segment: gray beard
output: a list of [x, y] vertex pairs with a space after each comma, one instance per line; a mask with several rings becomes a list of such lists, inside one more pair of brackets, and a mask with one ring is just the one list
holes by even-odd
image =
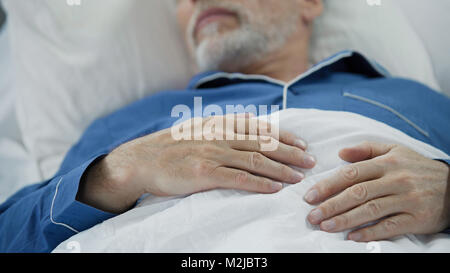
[[223, 34], [217, 34], [218, 26], [214, 24], [207, 26], [202, 30], [206, 33], [207, 38], [200, 43], [195, 49], [195, 56], [197, 65], [200, 72], [216, 70], [220, 70], [228, 72], [238, 72], [259, 60], [269, 53], [274, 51], [284, 46], [290, 36], [297, 28], [298, 19], [294, 15], [291, 19], [287, 19], [277, 26], [269, 26], [265, 27], [255, 26], [245, 22], [240, 28]]

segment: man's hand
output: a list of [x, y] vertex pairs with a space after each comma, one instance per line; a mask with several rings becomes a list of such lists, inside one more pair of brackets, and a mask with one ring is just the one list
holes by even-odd
[[[314, 158], [305, 152], [305, 143], [290, 133], [282, 131], [278, 134], [268, 133], [264, 134], [260, 129], [256, 131], [258, 135], [251, 135], [251, 130], [239, 131], [237, 124], [235, 128], [219, 130], [212, 132], [216, 137], [221, 135], [223, 140], [205, 140], [212, 137], [204, 135], [198, 140], [175, 140], [170, 129], [165, 130], [131, 141], [117, 148], [110, 154], [89, 168], [82, 181], [78, 193], [77, 200], [102, 210], [117, 213], [122, 213], [134, 205], [137, 199], [145, 193], [149, 193], [158, 196], [171, 196], [189, 194], [218, 188], [243, 190], [261, 193], [274, 193], [282, 189], [282, 184], [276, 181], [288, 183], [299, 183], [305, 176], [287, 165], [291, 165], [303, 168], [312, 168], [315, 164]], [[272, 151], [264, 151], [260, 148], [269, 141], [277, 144], [276, 149]], [[251, 116], [238, 115], [235, 119], [246, 124], [248, 129]], [[270, 133], [270, 124], [259, 121], [259, 126], [264, 125]], [[211, 118], [201, 120], [202, 124], [211, 122]], [[232, 135], [234, 140], [227, 140]], [[239, 141], [238, 135], [244, 139]], [[221, 119], [225, 117], [213, 117]]]
[[[354, 163], [344, 167], [335, 175], [317, 183], [305, 196], [305, 200], [312, 205], [323, 202], [306, 217], [311, 224], [320, 225], [321, 230], [329, 232], [338, 232], [350, 229], [360, 228], [349, 233], [348, 239], [363, 242], [386, 239], [405, 234], [427, 234], [438, 233], [449, 226], [450, 218], [450, 197], [449, 166], [444, 163], [426, 158], [402, 146], [373, 143], [365, 143], [358, 146], [341, 150], [339, 155], [343, 160]], [[363, 229], [359, 226], [373, 222], [378, 222]]]

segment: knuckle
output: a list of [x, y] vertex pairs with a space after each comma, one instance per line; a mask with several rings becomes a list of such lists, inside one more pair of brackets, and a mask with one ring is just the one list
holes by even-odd
[[293, 162], [302, 162], [304, 158], [304, 152], [299, 149], [294, 148], [290, 148], [288, 154], [289, 160]]
[[340, 171], [340, 173], [341, 177], [347, 181], [351, 181], [350, 182], [357, 180], [359, 173], [358, 175], [358, 170], [355, 166], [351, 165], [350, 165], [343, 167]]
[[351, 221], [350, 220], [348, 216], [344, 214], [342, 215], [341, 215], [335, 218], [335, 220], [337, 224], [340, 228], [345, 228], [349, 227]]
[[285, 131], [281, 131], [280, 134], [280, 136], [283, 136], [283, 140], [288, 143], [294, 143], [294, 142], [296, 138], [296, 136], [292, 133]]
[[420, 210], [416, 212], [414, 216], [418, 222], [428, 222], [430, 220], [431, 214], [426, 210]]
[[410, 189], [414, 187], [414, 175], [407, 171], [403, 171], [398, 174], [397, 181], [401, 186], [405, 188]]
[[337, 203], [333, 202], [325, 202], [321, 207], [320, 205], [322, 213], [323, 211], [324, 217], [329, 217], [333, 215], [335, 215], [338, 210], [338, 206]]
[[269, 180], [263, 179], [257, 179], [255, 185], [256, 183], [256, 189], [261, 192], [271, 191], [271, 182]]
[[263, 135], [261, 136], [259, 136], [259, 145], [261, 151], [265, 145], [273, 143], [277, 144], [280, 142], [277, 139], [271, 136], [267, 136]]
[[368, 192], [366, 186], [365, 186], [361, 184], [359, 184], [352, 186], [349, 190], [349, 192], [352, 198], [358, 201], [364, 201], [366, 200], [368, 196]]
[[410, 203], [414, 205], [412, 206], [416, 209], [413, 212], [413, 214], [418, 221], [421, 222], [429, 222], [437, 215], [441, 215], [442, 213], [442, 207], [429, 205], [426, 200], [427, 198], [422, 196], [418, 193], [412, 193], [414, 194], [410, 194]]
[[378, 217], [380, 215], [381, 211], [381, 209], [379, 203], [375, 202], [376, 201], [372, 201], [367, 203], [366, 207], [369, 214], [370, 215], [373, 217]]
[[246, 172], [240, 172], [235, 175], [234, 183], [235, 182], [236, 187], [240, 188], [241, 187], [247, 183], [249, 179], [249, 174]]
[[126, 168], [120, 167], [116, 168], [116, 173], [114, 179], [108, 180], [106, 184], [105, 183], [106, 188], [116, 192], [117, 189], [121, 189], [129, 187], [129, 182], [132, 181], [133, 175], [137, 172], [141, 173], [145, 173], [146, 172], [142, 170], [141, 166], [132, 166], [128, 167], [128, 165]]
[[218, 153], [218, 148], [216, 146], [209, 144], [205, 144], [200, 147], [199, 152], [203, 155], [209, 155]]
[[383, 159], [384, 164], [394, 166], [399, 164], [401, 159], [400, 158], [399, 156], [394, 153], [390, 153], [386, 155], [385, 155]]
[[256, 170], [261, 169], [264, 167], [264, 163], [265, 159], [263, 155], [257, 152], [254, 152], [250, 154], [250, 160], [249, 158], [250, 164], [251, 169]]
[[383, 226], [386, 232], [391, 233], [395, 232], [399, 227], [399, 222], [393, 219], [386, 219], [383, 224]]
[[421, 201], [421, 196], [419, 192], [415, 191], [412, 191], [408, 193], [408, 200], [413, 203], [417, 203]]
[[280, 168], [280, 173], [282, 174], [282, 178], [287, 181], [292, 179], [292, 175], [291, 175], [293, 171], [292, 170], [291, 168], [285, 165], [280, 164], [279, 170]]
[[421, 217], [421, 222], [432, 222], [437, 219], [441, 218], [442, 213], [442, 209], [441, 209], [434, 207], [432, 208], [425, 208], [419, 212], [419, 217]]
[[406, 200], [407, 200], [409, 204], [413, 205], [415, 207], [421, 207], [423, 206], [422, 201], [423, 203], [423, 199], [420, 193], [415, 191], [410, 191], [406, 196]]
[[329, 186], [328, 185], [321, 182], [318, 182], [315, 187], [319, 194], [319, 196], [326, 197], [331, 196], [333, 193], [333, 189]]
[[198, 177], [202, 177], [209, 176], [211, 173], [215, 168], [215, 164], [212, 162], [208, 160], [200, 160], [195, 164], [194, 169], [194, 174]]
[[263, 142], [262, 144], [263, 140], [261, 137], [258, 137], [258, 139], [255, 143], [255, 149], [256, 151], [260, 151], [262, 150]]

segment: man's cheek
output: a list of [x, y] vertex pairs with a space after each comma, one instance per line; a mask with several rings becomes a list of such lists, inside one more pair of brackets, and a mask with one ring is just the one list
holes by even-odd
[[193, 5], [189, 3], [192, 1], [180, 1], [182, 2], [178, 5], [176, 14], [178, 22], [179, 25], [181, 30], [185, 33], [188, 27], [189, 22], [191, 17], [192, 17], [194, 12]]

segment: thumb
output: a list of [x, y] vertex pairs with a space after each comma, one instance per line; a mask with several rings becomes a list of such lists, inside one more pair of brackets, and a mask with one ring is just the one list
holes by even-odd
[[350, 148], [346, 148], [342, 149], [339, 153], [339, 157], [344, 160], [352, 163], [366, 160], [381, 156], [391, 151], [396, 145], [371, 142], [365, 142], [358, 145]]

